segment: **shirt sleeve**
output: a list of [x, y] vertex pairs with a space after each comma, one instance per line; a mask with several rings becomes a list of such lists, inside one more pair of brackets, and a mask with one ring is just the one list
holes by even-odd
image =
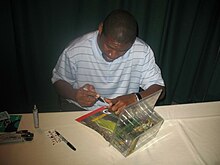
[[140, 84], [143, 89], [146, 89], [152, 85], [155, 84], [159, 85], [164, 86], [164, 81], [161, 74], [161, 71], [157, 64], [156, 65], [154, 54], [152, 50], [148, 45], [146, 48], [145, 55], [145, 57], [143, 66], [142, 71], [142, 76]]
[[54, 69], [53, 68], [52, 76], [52, 80], [51, 78], [52, 83], [54, 83], [59, 80], [63, 80], [73, 85], [75, 81], [75, 77], [76, 67], [75, 68], [73, 57], [71, 59], [68, 55], [68, 53], [65, 49], [64, 51], [59, 58], [57, 63]]

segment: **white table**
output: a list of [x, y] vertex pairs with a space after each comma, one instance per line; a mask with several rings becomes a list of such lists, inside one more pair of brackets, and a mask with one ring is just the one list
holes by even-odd
[[[214, 102], [190, 104], [163, 106], [154, 107], [155, 109], [165, 120], [160, 130], [155, 138], [137, 151], [127, 157], [126, 158], [106, 141], [102, 136], [93, 130], [75, 121], [76, 118], [88, 112], [68, 112], [46, 113], [40, 113], [40, 128], [35, 129], [33, 125], [33, 118], [32, 114], [23, 114], [19, 129], [28, 129], [29, 131], [34, 133], [34, 141], [11, 144], [6, 144], [0, 145], [0, 165], [19, 165], [23, 164], [40, 165], [125, 165], [142, 165], [151, 164], [155, 165], [160, 164], [188, 165], [193, 164], [211, 164], [215, 165], [220, 164], [220, 101], [218, 102]], [[55, 145], [52, 145], [50, 138], [48, 138], [45, 132], [52, 129], [56, 129], [78, 149], [75, 151], [71, 150], [66, 144], [62, 142]]]

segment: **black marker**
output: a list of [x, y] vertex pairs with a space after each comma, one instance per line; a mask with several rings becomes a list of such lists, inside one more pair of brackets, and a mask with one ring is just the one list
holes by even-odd
[[99, 96], [97, 99], [102, 102], [108, 104], [102, 96]]
[[76, 148], [69, 142], [57, 131], [55, 131], [56, 133], [62, 140], [64, 142], [73, 150], [76, 151]]
[[[96, 96], [100, 96], [96, 99], [104, 103], [108, 104], [102, 96], [98, 95]], [[84, 86], [83, 90], [87, 91], [89, 90], [85, 87]]]

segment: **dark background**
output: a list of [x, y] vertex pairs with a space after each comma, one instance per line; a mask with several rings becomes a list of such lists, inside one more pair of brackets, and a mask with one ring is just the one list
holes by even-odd
[[59, 56], [66, 45], [73, 39], [85, 33], [96, 30], [99, 24], [111, 10], [119, 8], [128, 10], [136, 17], [139, 24], [139, 37], [148, 43], [154, 51], [156, 60], [162, 71], [162, 74], [166, 84], [166, 98], [159, 105], [170, 104], [173, 102], [182, 103], [187, 103], [220, 100], [220, 49], [220, 0], [214, 0], [129, 0], [64, 0], [60, 1], [50, 0], [0, 0], [1, 18], [1, 80], [0, 88], [1, 94], [1, 100], [0, 111], [7, 111], [10, 113], [18, 113], [31, 112], [33, 104], [37, 104], [40, 110], [44, 112], [49, 111], [59, 111], [58, 99], [57, 95], [51, 84], [51, 73]]

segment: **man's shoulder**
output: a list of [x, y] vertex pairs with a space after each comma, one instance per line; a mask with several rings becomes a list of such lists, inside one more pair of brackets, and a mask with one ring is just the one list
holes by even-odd
[[81, 36], [77, 38], [70, 42], [70, 43], [67, 47], [68, 50], [70, 50], [74, 48], [83, 47], [90, 47], [92, 45], [92, 41], [96, 38], [97, 34], [97, 31], [93, 31], [93, 32], [88, 33]]
[[132, 44], [131, 53], [134, 54], [138, 54], [139, 58], [141, 56], [145, 56], [149, 54], [149, 52], [153, 52], [150, 46], [145, 42], [141, 39], [137, 37], [133, 45]]
[[141, 39], [137, 37], [133, 45], [133, 48], [136, 49], [144, 50], [145, 49], [151, 49], [149, 45], [144, 41]]

